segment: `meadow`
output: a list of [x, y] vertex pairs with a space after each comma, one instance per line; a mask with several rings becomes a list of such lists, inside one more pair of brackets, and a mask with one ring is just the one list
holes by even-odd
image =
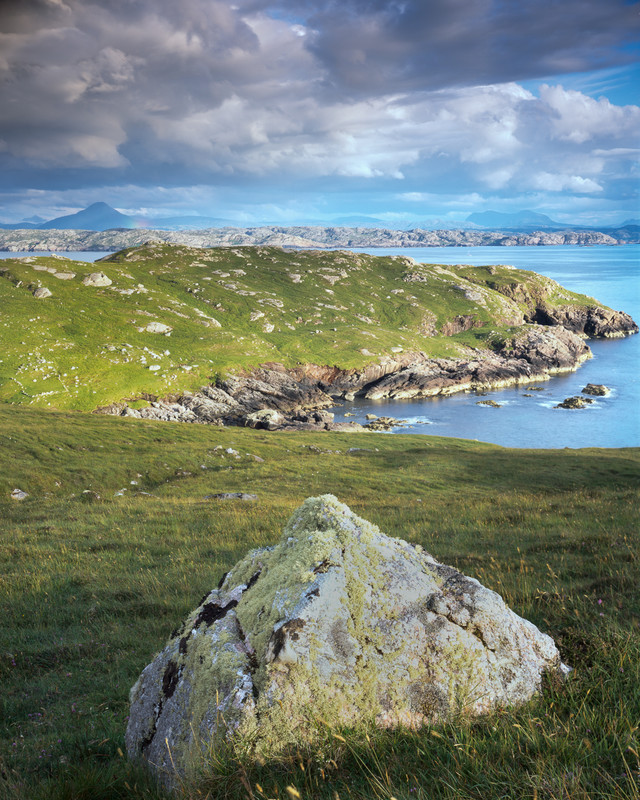
[[[418, 731], [325, 730], [319, 747], [264, 763], [232, 750], [214, 752], [201, 777], [181, 789], [183, 798], [314, 798], [330, 800], [496, 798], [638, 798], [640, 790], [640, 577], [638, 543], [639, 449], [511, 450], [482, 443], [420, 435], [280, 433], [132, 420], [0, 405], [0, 588], [3, 612], [0, 651], [0, 795], [8, 800], [79, 800], [119, 798], [159, 800], [165, 796], [146, 772], [123, 756], [129, 688], [178, 623], [248, 549], [276, 542], [289, 515], [306, 497], [330, 492], [386, 533], [419, 543], [436, 557], [497, 590], [514, 610], [553, 636], [572, 672], [565, 684], [547, 683], [541, 696], [523, 708], [507, 709], [476, 719], [459, 718]], [[257, 493], [255, 502], [217, 501], [206, 496], [227, 490]], [[16, 487], [29, 494], [22, 502], [9, 498]]]

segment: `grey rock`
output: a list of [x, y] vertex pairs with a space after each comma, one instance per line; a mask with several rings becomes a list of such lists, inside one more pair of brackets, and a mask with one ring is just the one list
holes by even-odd
[[84, 278], [82, 282], [85, 286], [102, 287], [110, 286], [112, 283], [111, 279], [102, 272], [93, 272]]
[[225, 492], [208, 495], [206, 495], [204, 499], [226, 500], [230, 500], [253, 501], [258, 500], [258, 495], [250, 493], [236, 492]]
[[29, 495], [25, 492], [17, 488], [15, 488], [10, 495], [11, 499], [19, 501], [26, 499]]
[[523, 704], [540, 691], [544, 673], [565, 674], [553, 640], [510, 610], [496, 593], [403, 540], [390, 538], [330, 495], [308, 499], [294, 514], [277, 546], [252, 551], [229, 572], [174, 633], [158, 656], [145, 668], [130, 694], [130, 714], [125, 739], [129, 757], [146, 761], [166, 786], [176, 785], [176, 777], [197, 769], [222, 740], [230, 739], [263, 757], [314, 741], [320, 719], [332, 725], [355, 725], [373, 721], [380, 727], [418, 726], [460, 714], [483, 714], [499, 707]]
[[44, 287], [41, 287], [36, 289], [33, 293], [33, 297], [37, 299], [45, 299], [52, 296], [52, 292], [48, 288]]
[[144, 326], [144, 331], [151, 333], [159, 333], [164, 334], [172, 331], [172, 327], [164, 323], [156, 321], [153, 321]]

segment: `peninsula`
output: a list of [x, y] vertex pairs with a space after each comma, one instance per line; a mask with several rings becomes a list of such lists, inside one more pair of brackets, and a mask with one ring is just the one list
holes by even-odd
[[1, 333], [3, 358], [0, 362], [0, 400], [46, 408], [74, 409], [167, 420], [272, 428], [353, 429], [348, 423], [334, 423], [324, 409], [343, 399], [429, 396], [543, 380], [556, 373], [572, 370], [590, 356], [586, 337], [616, 337], [637, 332], [637, 325], [627, 314], [604, 307], [594, 299], [568, 291], [549, 278], [511, 267], [420, 264], [407, 256], [381, 257], [347, 251], [288, 251], [273, 247], [195, 248], [164, 244], [152, 244], [115, 253], [90, 266], [58, 257], [37, 256], [3, 261], [0, 267], [0, 301], [5, 311]]

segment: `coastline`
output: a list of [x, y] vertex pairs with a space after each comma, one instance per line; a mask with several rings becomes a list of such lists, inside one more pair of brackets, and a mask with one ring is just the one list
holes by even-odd
[[582, 337], [562, 327], [546, 328], [537, 325], [532, 327], [518, 349], [511, 353], [475, 353], [471, 359], [430, 359], [422, 353], [408, 353], [401, 357], [385, 357], [361, 370], [342, 370], [332, 367], [308, 364], [289, 369], [278, 363], [266, 363], [250, 373], [231, 376], [214, 385], [202, 387], [200, 391], [169, 398], [150, 398], [150, 405], [141, 409], [130, 408], [126, 403], [115, 403], [94, 412], [134, 418], [224, 426], [241, 426], [267, 430], [302, 430], [360, 432], [368, 428], [353, 422], [334, 422], [333, 414], [324, 410], [341, 401], [391, 399], [411, 399], [450, 395], [465, 392], [484, 392], [494, 389], [547, 381], [553, 376], [573, 371], [591, 357], [591, 351]]

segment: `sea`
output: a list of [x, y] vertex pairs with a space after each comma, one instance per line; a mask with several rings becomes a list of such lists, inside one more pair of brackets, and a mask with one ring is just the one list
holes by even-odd
[[[389, 435], [418, 434], [445, 436], [477, 440], [517, 448], [640, 447], [640, 338], [639, 334], [621, 339], [588, 341], [594, 356], [575, 371], [536, 383], [537, 391], [528, 391], [525, 386], [492, 390], [484, 398], [472, 393], [415, 400], [372, 401], [358, 400], [334, 407], [335, 420], [365, 422], [367, 414], [394, 417], [402, 422]], [[640, 323], [640, 245], [617, 246], [463, 247], [397, 248], [353, 248], [357, 252], [366, 252], [375, 255], [405, 255], [423, 263], [488, 265], [505, 264], [534, 271], [554, 279], [567, 288], [591, 296], [614, 309], [625, 311]], [[579, 394], [587, 383], [603, 384], [611, 389], [611, 393], [580, 410], [556, 409], [565, 398]], [[107, 254], [103, 252], [58, 253], [79, 261], [91, 262]], [[3, 253], [0, 258], [32, 256], [36, 253]], [[478, 405], [478, 400], [494, 400], [500, 408]]]

